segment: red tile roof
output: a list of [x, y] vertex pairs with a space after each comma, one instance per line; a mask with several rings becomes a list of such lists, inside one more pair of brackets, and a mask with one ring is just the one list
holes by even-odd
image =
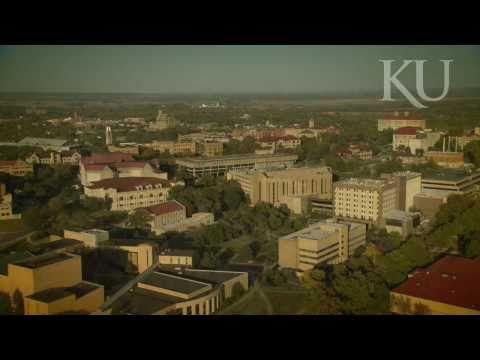
[[412, 277], [396, 288], [391, 291], [393, 292], [452, 305], [476, 310], [480, 310], [480, 261], [477, 259], [471, 259], [454, 256], [446, 256], [424, 269], [418, 270], [414, 272]]
[[126, 162], [121, 162], [113, 164], [111, 165], [117, 168], [143, 168], [145, 167], [147, 163], [146, 162], [134, 161], [130, 161]]
[[112, 152], [110, 153], [95, 153], [88, 157], [82, 158], [82, 164], [106, 164], [123, 162], [128, 161], [134, 161], [134, 160], [131, 154], [129, 154], [118, 152]]
[[398, 129], [393, 132], [397, 135], [416, 135], [417, 131], [420, 130], [421, 130], [421, 128], [415, 127], [403, 127]]
[[106, 188], [104, 189], [112, 188], [117, 190], [118, 192], [135, 191], [137, 186], [141, 186], [154, 185], [161, 184], [165, 188], [171, 186], [169, 182], [163, 179], [154, 178], [148, 177], [126, 177], [124, 178], [106, 179], [94, 182], [87, 188], [91, 189], [95, 189]]
[[176, 201], [167, 201], [167, 202], [145, 208], [148, 211], [154, 215], [161, 215], [169, 213], [174, 212], [185, 210], [185, 208], [183, 205]]
[[106, 167], [108, 167], [108, 165], [104, 164], [87, 164], [85, 165], [84, 166], [85, 170], [90, 171], [101, 171]]

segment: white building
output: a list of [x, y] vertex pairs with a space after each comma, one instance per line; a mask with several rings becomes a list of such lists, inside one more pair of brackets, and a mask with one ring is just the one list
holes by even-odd
[[295, 269], [301, 271], [309, 270], [317, 265], [326, 264], [337, 264], [345, 261], [352, 256], [357, 248], [365, 244], [366, 238], [366, 224], [360, 223], [341, 221], [333, 218], [318, 222], [294, 233], [281, 237], [278, 241], [279, 265], [282, 267]]
[[334, 196], [335, 216], [343, 218], [360, 220], [372, 224], [380, 224], [385, 213], [396, 208], [397, 196], [397, 190], [395, 182], [384, 180], [362, 179], [352, 178], [334, 183]]

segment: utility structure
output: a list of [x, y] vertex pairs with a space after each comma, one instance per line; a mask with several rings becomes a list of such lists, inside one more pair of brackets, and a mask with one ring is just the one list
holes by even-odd
[[113, 143], [113, 138], [112, 131], [110, 126], [107, 126], [106, 129], [106, 136], [105, 134], [106, 141], [106, 145], [112, 145]]

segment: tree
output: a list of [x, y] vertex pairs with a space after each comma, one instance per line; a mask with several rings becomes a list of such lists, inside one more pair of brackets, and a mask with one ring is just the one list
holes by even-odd
[[127, 222], [127, 226], [136, 229], [143, 229], [148, 228], [150, 227], [150, 223], [153, 219], [153, 216], [148, 212], [142, 209], [141, 210], [137, 210], [128, 216]]
[[469, 162], [473, 163], [476, 167], [480, 167], [480, 141], [473, 141], [469, 143], [468, 143], [463, 150], [465, 155], [465, 157]]
[[0, 315], [4, 315], [11, 314], [13, 311], [11, 304], [10, 297], [8, 294], [4, 293], [0, 293]]
[[249, 244], [249, 248], [253, 258], [256, 258], [262, 247], [261, 243], [260, 242], [255, 240]]

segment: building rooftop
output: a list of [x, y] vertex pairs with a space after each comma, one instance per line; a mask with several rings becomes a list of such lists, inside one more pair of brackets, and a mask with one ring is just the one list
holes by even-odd
[[159, 272], [155, 271], [146, 278], [139, 283], [141, 283], [149, 285], [163, 289], [174, 291], [178, 293], [186, 294], [190, 294], [201, 289], [206, 289], [210, 287], [210, 284], [190, 279], [187, 277], [175, 274], [171, 274], [164, 272]]
[[25, 137], [25, 138], [19, 141], [18, 143], [19, 145], [40, 146], [62, 146], [66, 144], [67, 140], [62, 139], [44, 138], [29, 137]]
[[23, 267], [26, 267], [31, 269], [35, 269], [53, 264], [59, 262], [71, 259], [74, 256], [63, 253], [49, 253], [47, 254], [41, 255], [28, 258], [19, 262], [16, 262], [16, 265]]
[[156, 216], [157, 216], [173, 212], [185, 210], [185, 206], [184, 206], [180, 203], [178, 201], [172, 200], [173, 201], [169, 201], [156, 205], [145, 208], [147, 211]]
[[93, 153], [91, 156], [83, 158], [81, 161], [82, 164], [106, 164], [123, 162], [128, 161], [134, 161], [134, 160], [131, 154], [129, 154], [118, 152], [112, 152], [108, 153]]
[[176, 160], [177, 163], [183, 163], [187, 162], [196, 163], [208, 162], [217, 161], [242, 160], [248, 160], [253, 159], [251, 160], [267, 159], [282, 158], [287, 157], [293, 160], [297, 160], [298, 156], [294, 154], [283, 154], [279, 153], [273, 154], [257, 154], [251, 153], [253, 154], [247, 154], [227, 155], [211, 157], [191, 157], [179, 159]]
[[64, 249], [76, 246], [82, 246], [83, 242], [77, 240], [71, 239], [61, 239], [55, 241], [49, 242], [45, 244], [43, 244], [38, 248], [38, 252], [43, 253]]
[[86, 188], [93, 189], [102, 189], [100, 188], [109, 189], [115, 189], [119, 192], [136, 191], [138, 186], [143, 188], [149, 185], [155, 186], [156, 185], [160, 185], [163, 187], [170, 187], [170, 183], [166, 180], [162, 179], [147, 177], [126, 177], [122, 178], [106, 179], [94, 182]]
[[299, 239], [303, 239], [320, 240], [328, 237], [337, 229], [341, 229], [346, 226], [350, 226], [354, 228], [361, 226], [365, 227], [365, 225], [359, 223], [344, 221], [339, 221], [333, 218], [320, 221], [315, 223], [305, 228], [287, 235], [281, 237], [282, 240]]
[[396, 130], [394, 132], [395, 135], [416, 135], [419, 130], [420, 132], [421, 128], [415, 127], [401, 127], [403, 128], [399, 128]]
[[385, 180], [379, 179], [371, 179], [352, 178], [348, 179], [336, 182], [334, 184], [335, 187], [354, 187], [352, 186], [361, 187], [375, 189], [381, 189], [388, 185], [392, 184], [391, 183]]
[[72, 295], [76, 298], [80, 298], [96, 290], [103, 286], [83, 281], [71, 287], [51, 288], [33, 294], [28, 297], [34, 300], [46, 303], [50, 303]]
[[8, 275], [8, 264], [17, 262], [23, 260], [24, 260], [33, 256], [30, 252], [24, 251], [22, 252], [17, 252], [6, 255], [4, 255], [0, 256], [0, 274], [4, 275]]
[[439, 172], [427, 175], [422, 179], [422, 182], [439, 181], [459, 182], [476, 178], [480, 178], [480, 170], [475, 171], [470, 174], [461, 171], [447, 171]]
[[477, 259], [471, 259], [454, 256], [446, 256], [424, 269], [421, 269], [414, 272], [404, 283], [392, 290], [392, 292], [416, 297], [475, 310], [480, 310], [480, 261]]
[[195, 250], [189, 249], [164, 249], [160, 254], [160, 255], [177, 256], [188, 256], [192, 257], [196, 254]]

